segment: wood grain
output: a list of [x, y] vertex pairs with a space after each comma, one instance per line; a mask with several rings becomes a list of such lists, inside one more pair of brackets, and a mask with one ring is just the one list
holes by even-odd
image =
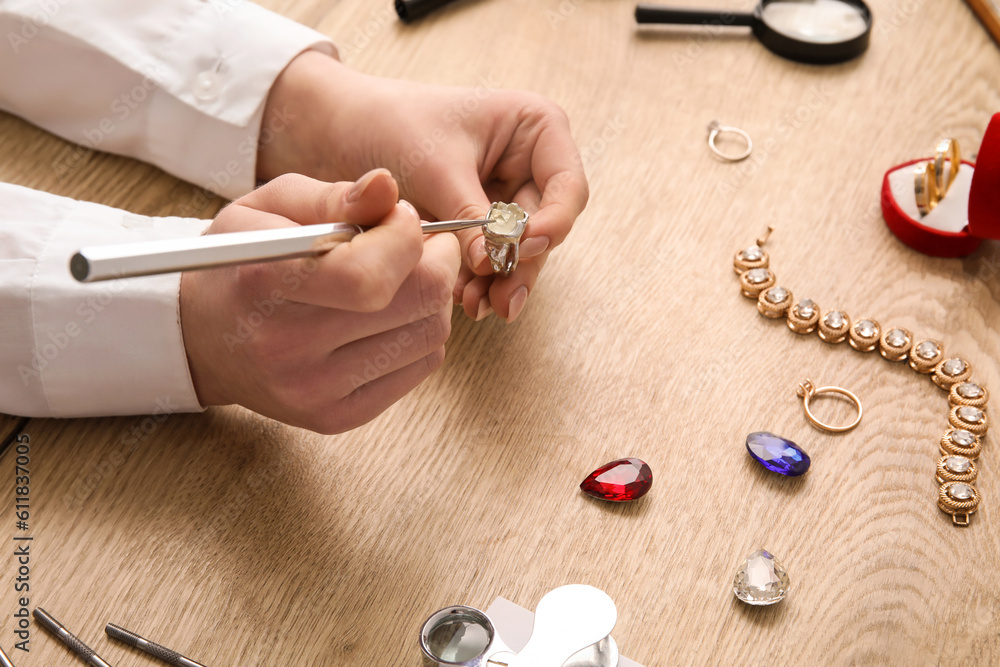
[[[871, 0], [875, 23], [870, 52], [854, 63], [820, 69], [780, 60], [743, 34], [635, 29], [631, 3], [587, 0], [479, 0], [457, 3], [413, 27], [398, 24], [386, 2], [275, 0], [263, 4], [324, 31], [340, 43], [345, 61], [373, 74], [459, 85], [530, 89], [549, 95], [568, 110], [591, 180], [592, 201], [565, 245], [554, 254], [518, 323], [471, 322], [456, 313], [448, 361], [431, 379], [372, 423], [345, 435], [321, 438], [234, 408], [155, 419], [32, 420], [32, 606], [41, 605], [119, 667], [156, 664], [150, 658], [103, 638], [104, 623], [116, 622], [210, 665], [419, 665], [415, 632], [428, 613], [454, 602], [486, 607], [498, 594], [529, 608], [559, 584], [589, 583], [609, 592], [620, 610], [615, 636], [624, 654], [646, 665], [1000, 665], [1000, 459], [991, 436], [980, 462], [981, 509], [969, 529], [958, 529], [935, 507], [934, 465], [948, 410], [944, 393], [905, 366], [791, 333], [781, 322], [766, 321], [740, 293], [730, 259], [772, 223], [778, 227], [767, 247], [780, 282], [801, 297], [937, 338], [973, 363], [978, 381], [1000, 393], [1000, 244], [991, 241], [965, 260], [938, 260], [909, 251], [888, 232], [877, 209], [882, 176], [890, 166], [929, 153], [938, 138], [953, 135], [972, 154], [992, 113], [1000, 110], [998, 49], [964, 4], [943, 0]], [[0, 116], [4, 145], [0, 179], [152, 214], [212, 216], [222, 203], [149, 167], [95, 152], [68, 159], [76, 148], [10, 116]], [[803, 378], [850, 388], [863, 398], [867, 415], [855, 432], [835, 436], [810, 429], [793, 390]], [[653, 491], [638, 504], [611, 507], [581, 496], [576, 486], [594, 468], [622, 455], [644, 458], [656, 473]], [[753, 609], [736, 602], [730, 586], [737, 564], [757, 547], [768, 547], [786, 565], [794, 586], [788, 599], [774, 608]], [[777, 478], [756, 467], [743, 450], [751, 430], [771, 430], [800, 442], [814, 459], [804, 479]], [[713, 119], [748, 130], [758, 148], [739, 165], [720, 162], [708, 152], [706, 125]], [[33, 626], [30, 654], [13, 653], [18, 667], [74, 663], [65, 648]], [[6, 557], [0, 599], [0, 644], [12, 646], [15, 561]], [[7, 452], [0, 497], [13, 498], [13, 462]], [[938, 58], [934, 44], [958, 45]]]

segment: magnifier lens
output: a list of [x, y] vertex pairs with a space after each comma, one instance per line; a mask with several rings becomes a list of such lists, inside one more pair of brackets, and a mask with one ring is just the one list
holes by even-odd
[[868, 23], [861, 9], [854, 5], [838, 0], [775, 0], [763, 5], [761, 19], [769, 28], [788, 37], [802, 41], [817, 44], [828, 44], [845, 42], [863, 35], [868, 29]]
[[494, 639], [493, 627], [488, 618], [477, 610], [467, 607], [453, 607], [442, 610], [431, 617], [425, 624], [421, 639], [424, 650], [434, 659], [444, 663], [462, 664], [484, 654]]

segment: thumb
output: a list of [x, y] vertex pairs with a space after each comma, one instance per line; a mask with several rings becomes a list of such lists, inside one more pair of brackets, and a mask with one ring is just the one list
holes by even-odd
[[355, 182], [326, 183], [297, 174], [282, 175], [233, 203], [236, 205], [279, 216], [299, 225], [308, 225], [341, 222], [366, 226], [373, 225], [386, 217], [394, 208], [398, 200], [398, 186], [388, 170], [377, 169], [367, 173]]
[[366, 226], [370, 229], [318, 257], [239, 266], [239, 274], [255, 285], [256, 292], [267, 293], [274, 289], [285, 289], [287, 275], [292, 272], [299, 276], [289, 300], [324, 307], [372, 313], [386, 306], [402, 283], [419, 262], [423, 251], [423, 237], [415, 210], [406, 202], [397, 202], [398, 188], [387, 170], [374, 170], [355, 182], [324, 183], [301, 175], [283, 175], [226, 208], [217, 220], [228, 220], [222, 229], [212, 227], [212, 232], [276, 228], [336, 222]]

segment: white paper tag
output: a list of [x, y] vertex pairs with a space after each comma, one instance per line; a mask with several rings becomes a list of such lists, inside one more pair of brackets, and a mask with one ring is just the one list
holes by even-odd
[[[530, 639], [533, 630], [534, 614], [514, 603], [498, 596], [486, 611], [487, 615], [492, 621], [503, 642], [514, 652], [520, 652]], [[618, 667], [643, 667], [637, 663], [622, 656], [619, 661]]]

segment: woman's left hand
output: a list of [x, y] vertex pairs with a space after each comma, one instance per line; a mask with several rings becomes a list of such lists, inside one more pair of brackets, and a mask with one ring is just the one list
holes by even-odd
[[434, 86], [369, 76], [352, 70], [326, 55], [310, 51], [299, 55], [280, 76], [270, 94], [263, 122], [278, 113], [289, 125], [259, 150], [258, 177], [268, 179], [292, 171], [329, 181], [353, 180], [379, 166], [390, 170], [400, 186], [400, 196], [414, 204], [427, 219], [483, 218], [492, 201], [516, 202], [531, 215], [520, 244], [520, 263], [511, 275], [504, 277], [492, 273], [479, 228], [458, 232], [463, 261], [454, 296], [471, 318], [482, 319], [493, 311], [510, 323], [520, 314], [550, 251], [564, 240], [588, 200], [588, 188], [581, 159], [570, 132], [567, 116], [555, 103], [532, 93], [481, 88], [475, 89]]

